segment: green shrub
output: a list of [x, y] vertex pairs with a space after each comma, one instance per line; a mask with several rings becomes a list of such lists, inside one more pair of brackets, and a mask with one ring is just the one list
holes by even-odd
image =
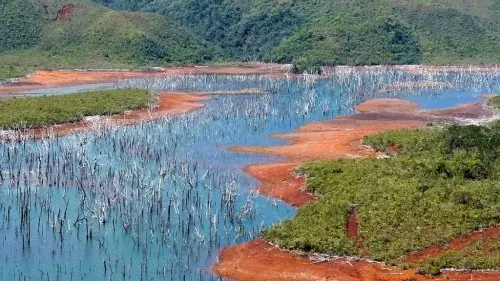
[[39, 7], [29, 1], [23, 0], [9, 0], [4, 2], [0, 2], [0, 53], [13, 49], [22, 49], [31, 47], [39, 43], [43, 22], [43, 18]]
[[61, 123], [81, 121], [86, 116], [118, 114], [128, 110], [148, 107], [150, 100], [150, 95], [147, 90], [131, 89], [118, 89], [120, 90], [99, 91], [77, 94], [50, 96], [23, 98], [18, 98], [7, 100], [0, 100], [0, 128], [6, 129], [13, 128], [26, 128], [39, 127]]
[[431, 258], [424, 262], [423, 267], [426, 268], [430, 267], [445, 268], [459, 268], [471, 270], [492, 269], [500, 269], [500, 236], [495, 236], [497, 237], [488, 238], [478, 241], [472, 242], [460, 251], [452, 250], [437, 258]]
[[489, 99], [487, 103], [488, 103], [488, 105], [495, 108], [500, 109], [500, 95], [494, 97]]

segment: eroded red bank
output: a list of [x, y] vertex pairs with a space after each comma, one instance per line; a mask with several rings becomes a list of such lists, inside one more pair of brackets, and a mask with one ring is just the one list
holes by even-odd
[[[264, 153], [286, 157], [286, 162], [277, 164], [255, 165], [244, 168], [246, 172], [262, 182], [259, 191], [263, 194], [281, 199], [298, 207], [316, 198], [303, 190], [304, 180], [295, 175], [294, 170], [299, 164], [308, 161], [323, 159], [366, 157], [377, 157], [376, 152], [362, 145], [361, 140], [366, 135], [389, 130], [405, 128], [418, 128], [426, 126], [430, 119], [446, 120], [456, 117], [476, 118], [493, 116], [495, 112], [481, 104], [462, 105], [458, 108], [438, 111], [419, 111], [418, 106], [406, 101], [391, 99], [369, 101], [357, 106], [358, 114], [340, 117], [334, 120], [314, 123], [304, 126], [294, 133], [276, 136], [292, 141], [289, 145], [274, 147], [234, 147], [230, 150], [251, 153]], [[343, 259], [317, 264], [311, 263], [307, 257], [300, 257], [266, 243], [262, 238], [247, 243], [226, 248], [221, 251], [218, 263], [212, 268], [216, 274], [240, 281], [265, 281], [270, 280], [305, 281], [326, 280], [349, 281], [401, 281], [413, 278], [420, 281], [432, 278], [417, 274], [415, 270], [402, 270], [394, 268], [385, 268], [382, 264], [363, 261], [351, 261]], [[474, 233], [466, 237], [458, 238], [450, 243], [449, 247], [431, 247], [408, 257], [408, 262], [414, 262], [429, 256], [438, 256], [453, 248], [461, 249], [471, 241], [500, 234], [500, 226], [480, 233]], [[500, 272], [479, 272], [446, 272], [431, 280], [440, 280], [463, 281], [467, 280], [486, 281], [500, 281]], [[355, 216], [351, 223], [351, 235], [356, 236]]]

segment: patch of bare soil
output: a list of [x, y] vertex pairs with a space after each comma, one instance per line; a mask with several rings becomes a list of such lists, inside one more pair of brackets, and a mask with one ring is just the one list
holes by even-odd
[[498, 116], [499, 112], [496, 110], [487, 106], [486, 103], [482, 102], [484, 103], [465, 104], [457, 106], [452, 108], [439, 110], [435, 111], [429, 111], [432, 115], [440, 119], [448, 120], [459, 119], [457, 120], [464, 119], [475, 119], [490, 118]]
[[78, 7], [77, 6], [72, 4], [66, 4], [62, 9], [58, 11], [57, 16], [57, 20], [62, 21], [64, 21], [70, 19], [74, 10]]
[[28, 82], [14, 81], [11, 81], [7, 82], [0, 84], [1, 87], [9, 87], [26, 86], [40, 86], [43, 84]]
[[360, 236], [358, 230], [358, 206], [350, 206], [348, 217], [346, 221], [346, 233], [347, 237], [348, 237], [355, 240], [358, 248], [359, 249], [361, 250], [362, 256], [367, 256], [368, 254], [367, 249], [366, 249]]
[[272, 164], [252, 165], [244, 168], [245, 172], [258, 180], [262, 183], [258, 190], [262, 194], [285, 201], [294, 206], [301, 206], [317, 198], [315, 196], [302, 189], [305, 181], [302, 177], [295, 175], [294, 168], [298, 165], [295, 163], [284, 163], [282, 164]]

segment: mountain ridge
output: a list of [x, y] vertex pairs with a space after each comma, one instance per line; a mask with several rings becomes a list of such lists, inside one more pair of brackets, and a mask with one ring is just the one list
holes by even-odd
[[[94, 67], [138, 67], [152, 65], [202, 64], [232, 61], [262, 61], [294, 64], [296, 71], [317, 72], [322, 65], [426, 64], [498, 64], [500, 60], [500, 0], [323, 0], [307, 1], [285, 0], [233, 0], [72, 0], [0, 0], [0, 77], [12, 77], [35, 68]], [[18, 58], [30, 56], [31, 62]]]

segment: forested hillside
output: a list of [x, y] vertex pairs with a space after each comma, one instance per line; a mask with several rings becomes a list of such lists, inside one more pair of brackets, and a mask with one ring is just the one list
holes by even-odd
[[0, 70], [0, 76], [12, 76], [34, 67], [110, 67], [199, 63], [209, 63], [215, 60], [230, 61], [260, 60], [295, 64], [299, 71], [316, 69], [321, 65], [410, 64], [496, 64], [500, 61], [500, 0], [317, 0], [311, 1], [283, 0], [92, 0], [32, 0], [0, 0]]
[[282, 62], [293, 62], [303, 66], [321, 64], [399, 64], [416, 63], [439, 64], [477, 63], [492, 64], [500, 62], [500, 0], [407, 0], [403, 1], [391, 0], [322, 0], [308, 1], [286, 0], [277, 1], [261, 0], [144, 0], [140, 1], [128, 0], [94, 0], [118, 9], [132, 9], [156, 12], [173, 17], [207, 40], [216, 43], [229, 54], [238, 59], [261, 59]]
[[140, 13], [115, 10], [83, 0], [0, 0], [0, 61], [0, 77], [13, 77], [39, 67], [46, 68], [119, 68], [124, 67], [137, 68], [150, 65], [164, 65], [184, 63], [205, 63], [221, 55], [216, 46], [204, 40], [175, 21], [161, 15], [150, 13]]

